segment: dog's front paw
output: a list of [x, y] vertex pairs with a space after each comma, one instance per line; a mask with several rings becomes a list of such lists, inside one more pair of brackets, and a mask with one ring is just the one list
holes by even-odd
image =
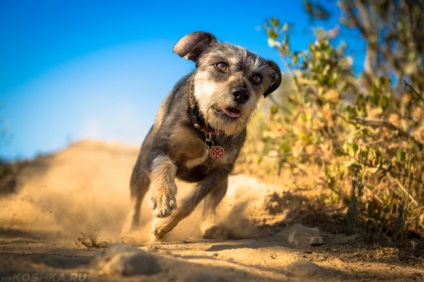
[[168, 217], [176, 207], [176, 200], [174, 195], [168, 194], [162, 194], [160, 195], [155, 195], [151, 197], [153, 208], [153, 214], [157, 217], [161, 218], [166, 217]]
[[163, 229], [166, 225], [166, 223], [167, 219], [157, 218], [152, 221], [151, 234], [151, 240], [154, 241], [152, 242], [161, 240], [167, 232], [168, 231]]
[[164, 218], [156, 218], [152, 221], [151, 232], [151, 238], [155, 241], [161, 240], [164, 236], [174, 228], [180, 220], [181, 219], [181, 215], [178, 210], [177, 210], [173, 212], [171, 216]]

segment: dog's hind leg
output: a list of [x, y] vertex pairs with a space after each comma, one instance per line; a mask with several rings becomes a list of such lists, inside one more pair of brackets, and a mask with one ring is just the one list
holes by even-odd
[[138, 227], [140, 219], [140, 211], [142, 202], [145, 195], [148, 190], [150, 183], [148, 173], [147, 171], [142, 169], [137, 165], [136, 165], [133, 170], [130, 183], [131, 201], [131, 210], [125, 223], [123, 229], [123, 233], [126, 233]]
[[218, 205], [226, 194], [228, 183], [228, 181], [225, 181], [217, 187], [209, 194], [205, 197], [202, 217], [201, 219], [200, 230], [204, 238], [210, 238], [211, 236], [208, 231], [216, 227], [216, 209]]

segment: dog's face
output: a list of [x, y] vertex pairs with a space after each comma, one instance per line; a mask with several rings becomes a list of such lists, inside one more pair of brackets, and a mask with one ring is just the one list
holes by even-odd
[[261, 96], [266, 96], [276, 89], [281, 84], [281, 74], [279, 68], [275, 63], [263, 59], [241, 47], [218, 42], [212, 34], [200, 32], [196, 32], [185, 36], [174, 46], [174, 51], [180, 55], [196, 62], [197, 67], [194, 77], [194, 94], [200, 111], [209, 125], [217, 130], [221, 130], [227, 135], [237, 135], [245, 128]]

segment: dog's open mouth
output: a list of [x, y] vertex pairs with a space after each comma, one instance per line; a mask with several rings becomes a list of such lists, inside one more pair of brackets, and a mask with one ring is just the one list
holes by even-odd
[[229, 107], [221, 110], [224, 115], [230, 118], [235, 119], [241, 117], [241, 110], [237, 108]]

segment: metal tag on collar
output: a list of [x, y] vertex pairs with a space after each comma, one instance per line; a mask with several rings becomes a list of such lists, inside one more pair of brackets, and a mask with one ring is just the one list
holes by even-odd
[[220, 159], [224, 154], [224, 148], [221, 146], [215, 146], [213, 141], [212, 138], [212, 134], [209, 132], [205, 134], [206, 139], [205, 141], [205, 145], [208, 147], [209, 151], [209, 156], [213, 159]]

